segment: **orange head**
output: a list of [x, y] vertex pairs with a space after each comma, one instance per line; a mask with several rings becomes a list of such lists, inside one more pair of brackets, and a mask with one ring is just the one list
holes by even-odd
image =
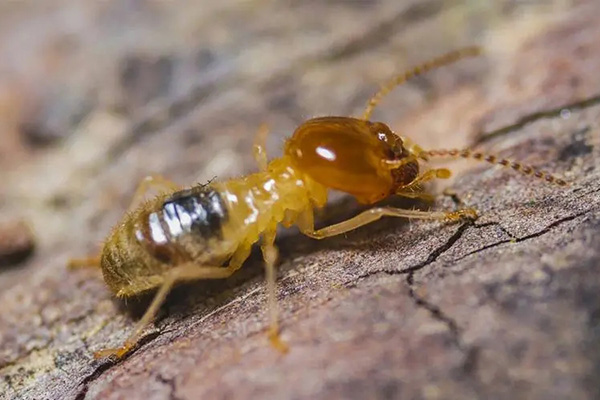
[[373, 203], [395, 193], [400, 188], [412, 182], [418, 174], [419, 166], [416, 158], [403, 145], [402, 139], [391, 131], [389, 127], [383, 123], [347, 117], [322, 117], [308, 120], [298, 127], [291, 138], [286, 142], [285, 152], [292, 160], [294, 166], [317, 182], [327, 187], [348, 193], [356, 197], [361, 203]]

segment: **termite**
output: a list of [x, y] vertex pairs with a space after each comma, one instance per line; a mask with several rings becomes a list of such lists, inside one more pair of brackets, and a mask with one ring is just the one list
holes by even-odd
[[[276, 270], [277, 249], [274, 243], [278, 224], [288, 227], [296, 225], [303, 234], [315, 239], [321, 239], [345, 233], [378, 220], [383, 216], [446, 221], [450, 222], [477, 218], [476, 210], [468, 208], [456, 211], [427, 211], [378, 206], [369, 209], [347, 220], [318, 230], [314, 229], [314, 210], [326, 205], [329, 188], [352, 195], [361, 203], [369, 205], [393, 195], [431, 200], [432, 196], [424, 191], [423, 184], [434, 179], [448, 179], [451, 173], [447, 168], [422, 168], [431, 157], [463, 157], [500, 165], [560, 186], [566, 185], [566, 181], [517, 162], [470, 150], [424, 150], [395, 133], [384, 123], [369, 120], [374, 109], [393, 88], [422, 73], [481, 53], [480, 47], [468, 47], [448, 53], [395, 76], [371, 97], [361, 118], [334, 116], [313, 118], [300, 125], [286, 142], [282, 157], [267, 161], [265, 146], [268, 129], [263, 125], [257, 133], [253, 149], [260, 171], [243, 177], [184, 188], [159, 176], [151, 176], [144, 179], [135, 192], [129, 211], [111, 232], [105, 242], [100, 256], [71, 261], [71, 265], [95, 264], [101, 268], [105, 282], [118, 298], [127, 298], [158, 288], [150, 305], [121, 347], [99, 351], [95, 357], [115, 356], [120, 358], [134, 348], [146, 326], [151, 323], [167, 295], [176, 283], [202, 279], [224, 279], [236, 272], [248, 257], [252, 246], [261, 239], [261, 247], [265, 264], [270, 320], [268, 335], [273, 346], [283, 351], [288, 347], [279, 339], [276, 297]], [[161, 194], [138, 205], [150, 188], [158, 189]]]

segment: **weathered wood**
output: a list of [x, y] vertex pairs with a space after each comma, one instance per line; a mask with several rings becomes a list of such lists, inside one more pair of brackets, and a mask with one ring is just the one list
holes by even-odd
[[[9, 2], [0, 7], [2, 66], [7, 73], [0, 77], [1, 161], [0, 216], [25, 216], [36, 232], [36, 253], [25, 265], [0, 271], [0, 399], [117, 399], [280, 398], [591, 399], [600, 397], [600, 295], [598, 122], [600, 118], [600, 4], [595, 0], [517, 5], [513, 2], [429, 1], [276, 2], [252, 1], [189, 2], [185, 7], [169, 2]], [[257, 251], [238, 274], [227, 281], [192, 284], [176, 289], [137, 350], [117, 364], [92, 359], [92, 351], [121, 344], [146, 304], [143, 299], [126, 305], [113, 298], [95, 270], [66, 271], [66, 259], [93, 251], [123, 211], [139, 178], [156, 171], [183, 183], [247, 173], [255, 168], [250, 149], [256, 127], [266, 121], [273, 128], [268, 147], [273, 156], [298, 123], [313, 115], [358, 114], [378, 83], [403, 68], [454, 48], [482, 42], [488, 54], [432, 73], [394, 92], [374, 115], [426, 147], [459, 147], [472, 144], [560, 174], [573, 184], [562, 190], [485, 164], [456, 163], [455, 196], [438, 195], [435, 208], [457, 208], [460, 201], [479, 210], [480, 220], [456, 225], [385, 220], [348, 235], [318, 243], [292, 232], [280, 237], [279, 293], [283, 336], [291, 351], [283, 357], [267, 345], [262, 261]], [[334, 220], [357, 211], [357, 205], [343, 199], [329, 207], [323, 219]]]

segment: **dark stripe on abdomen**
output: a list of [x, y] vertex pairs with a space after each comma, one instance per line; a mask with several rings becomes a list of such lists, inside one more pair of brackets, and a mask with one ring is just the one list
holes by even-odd
[[162, 206], [162, 217], [164, 228], [171, 239], [176, 239], [181, 236], [189, 234], [200, 237], [206, 240], [214, 238], [222, 239], [222, 226], [227, 220], [227, 210], [223, 201], [219, 193], [210, 186], [195, 186], [195, 187], [177, 192], [165, 200]]
[[141, 222], [135, 225], [135, 237], [153, 257], [162, 263], [171, 264], [176, 264], [196, 260], [203, 255], [211, 252], [210, 244], [223, 238], [222, 226], [228, 219], [227, 209], [219, 193], [208, 185], [199, 186], [176, 192], [159, 203], [158, 209], [141, 216]]

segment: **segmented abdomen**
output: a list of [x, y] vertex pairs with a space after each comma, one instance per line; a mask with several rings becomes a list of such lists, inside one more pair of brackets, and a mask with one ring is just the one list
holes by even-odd
[[170, 264], [180, 264], [184, 262], [192, 262], [203, 263], [211, 261], [213, 255], [220, 252], [220, 243], [223, 239], [222, 227], [228, 221], [228, 213], [220, 194], [212, 186], [204, 185], [176, 192], [163, 200], [158, 210], [150, 212], [142, 218], [136, 229], [136, 238], [145, 245], [148, 252], [162, 262]]
[[105, 244], [101, 261], [105, 280], [114, 291], [124, 296], [141, 291], [139, 286], [149, 289], [158, 285], [163, 281], [165, 273], [175, 266], [188, 262], [200, 265], [220, 266], [231, 254], [236, 245], [223, 238], [222, 226], [228, 221], [228, 212], [218, 192], [213, 187], [200, 185], [165, 196], [160, 196], [142, 205], [124, 218], [121, 224], [115, 228]]
[[188, 262], [198, 266], [222, 266], [238, 248], [247, 250], [266, 231], [274, 231], [278, 223], [286, 218], [288, 226], [301, 213], [315, 204], [322, 205], [326, 202], [327, 192], [325, 187], [299, 175], [292, 167], [287, 157], [271, 161], [269, 171], [262, 172], [210, 185], [201, 185], [152, 199], [124, 217], [122, 223], [113, 230], [103, 249], [102, 266], [106, 282], [118, 295], [128, 296], [160, 285], [170, 269]]

